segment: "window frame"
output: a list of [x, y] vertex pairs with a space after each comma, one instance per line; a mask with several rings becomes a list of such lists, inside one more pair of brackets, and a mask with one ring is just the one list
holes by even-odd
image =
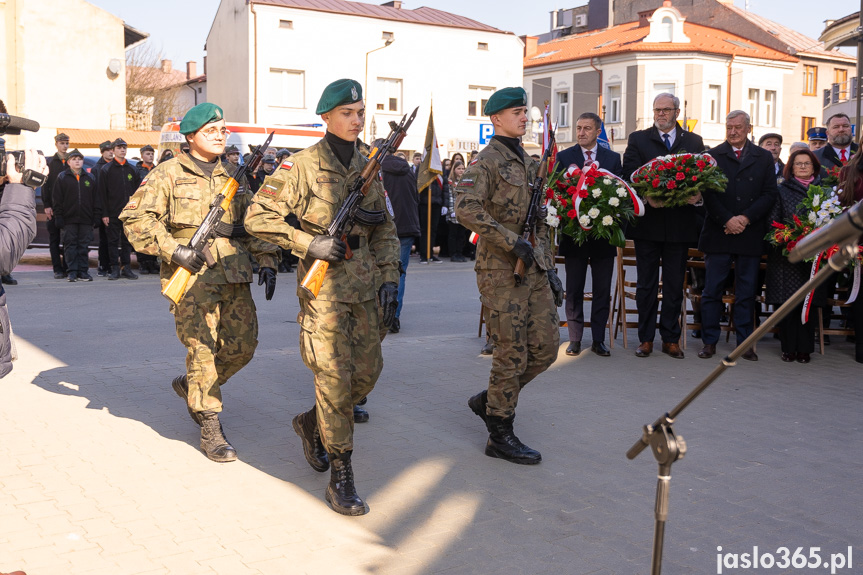
[[[282, 94], [285, 94], [284, 78], [289, 74], [294, 74], [299, 76], [300, 84], [300, 101], [299, 105], [292, 105], [284, 103], [274, 103], [271, 101], [267, 102], [269, 107], [290, 109], [306, 109], [306, 85], [305, 70], [300, 70], [290, 69], [270, 67], [269, 72], [271, 81], [274, 73], [279, 73], [283, 76]], [[271, 93], [273, 91], [267, 91]]]

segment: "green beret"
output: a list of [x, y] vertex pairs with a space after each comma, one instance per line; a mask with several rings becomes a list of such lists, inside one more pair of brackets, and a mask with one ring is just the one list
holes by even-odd
[[317, 105], [316, 114], [320, 115], [328, 112], [340, 105], [352, 104], [363, 99], [362, 90], [362, 86], [354, 80], [348, 79], [340, 79], [330, 84], [325, 88]]
[[83, 155], [77, 148], [72, 150], [67, 154], [67, 160], [72, 158], [73, 157], [79, 157], [83, 159]]
[[190, 134], [195, 132], [205, 125], [209, 123], [224, 119], [222, 108], [211, 103], [202, 103], [191, 108], [185, 115], [180, 125], [179, 132], [184, 135]]
[[483, 114], [489, 116], [497, 113], [505, 109], [523, 106], [527, 106], [527, 98], [525, 90], [520, 87], [507, 87], [499, 90], [493, 93], [484, 107]]

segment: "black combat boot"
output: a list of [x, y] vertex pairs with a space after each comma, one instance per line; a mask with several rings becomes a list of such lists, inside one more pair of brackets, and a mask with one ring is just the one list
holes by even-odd
[[368, 509], [363, 501], [356, 493], [351, 463], [351, 451], [345, 453], [328, 455], [331, 465], [331, 479], [326, 491], [326, 500], [336, 512], [345, 515], [356, 516], [368, 513]]
[[370, 417], [368, 412], [358, 405], [355, 405], [353, 409], [353, 418], [355, 423], [363, 423], [368, 422]]
[[293, 429], [302, 440], [304, 455], [308, 463], [315, 471], [322, 472], [326, 471], [330, 466], [327, 454], [322, 443], [317, 423], [316, 412], [314, 406], [310, 411], [302, 413], [294, 417], [292, 421]]
[[120, 277], [120, 267], [117, 265], [112, 265], [111, 268], [110, 272], [107, 279], [110, 280], [118, 280]]
[[487, 395], [487, 390], [484, 390], [468, 399], [468, 405], [473, 412], [478, 416], [488, 425], [486, 411], [487, 413], [486, 407], [488, 402]]
[[123, 267], [120, 273], [121, 277], [132, 280], [138, 280], [138, 275], [131, 271], [131, 266], [128, 265]]
[[201, 426], [201, 420], [200, 415], [191, 409], [188, 404], [188, 388], [187, 375], [184, 374], [175, 378], [172, 382], [172, 386], [177, 395], [183, 399], [189, 414], [193, 421], [199, 426]]
[[218, 462], [230, 462], [237, 460], [237, 452], [224, 436], [223, 430], [218, 417], [218, 413], [210, 411], [205, 411], [200, 413], [202, 422], [200, 447], [209, 459]]
[[514, 433], [513, 429], [514, 415], [506, 418], [491, 416], [486, 417], [488, 430], [490, 434], [485, 451], [486, 456], [500, 458], [514, 463], [528, 465], [541, 463], [541, 454], [537, 451], [530, 448], [522, 443]]

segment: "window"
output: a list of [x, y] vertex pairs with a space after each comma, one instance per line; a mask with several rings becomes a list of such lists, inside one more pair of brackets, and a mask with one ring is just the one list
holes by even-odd
[[807, 142], [808, 142], [808, 130], [815, 127], [815, 117], [802, 117], [801, 132], [801, 140]]
[[569, 126], [569, 112], [568, 91], [557, 92], [558, 114], [557, 112], [557, 118], [559, 127], [565, 127]]
[[776, 109], [777, 95], [776, 91], [765, 90], [764, 95], [764, 112], [762, 117], [763, 121], [763, 125], [770, 127], [776, 126]]
[[470, 117], [478, 117], [482, 115], [482, 112], [489, 98], [495, 90], [495, 88], [489, 87], [469, 86], [468, 115]]
[[288, 29], [293, 29], [293, 22], [290, 20], [285, 20], [281, 19], [283, 20], [279, 20], [279, 28]]
[[488, 43], [484, 42], [478, 42], [478, 44], [477, 49], [480, 50], [487, 51], [489, 48]]
[[277, 107], [300, 108], [305, 108], [304, 97], [304, 71], [287, 70], [271, 68], [269, 76], [269, 89], [270, 105]]
[[722, 121], [721, 100], [721, 85], [709, 85], [708, 90], [709, 105], [708, 110], [708, 122], [719, 123]]
[[653, 88], [654, 94], [654, 98], [658, 95], [662, 93], [669, 93], [675, 95], [676, 87], [675, 83], [654, 83]]
[[669, 17], [663, 17], [660, 23], [658, 39], [657, 37], [656, 42], [672, 42], [673, 20]]
[[760, 90], [756, 89], [749, 89], [748, 94], [748, 112], [751, 119], [751, 123], [753, 126], [760, 125], [759, 118], [760, 96]]
[[608, 98], [609, 106], [608, 123], [617, 123], [621, 122], [621, 86], [619, 85], [608, 86]]
[[385, 31], [382, 34], [382, 38], [384, 41], [388, 41], [390, 42], [394, 41], [394, 33]]
[[379, 111], [400, 114], [402, 97], [402, 80], [398, 79], [382, 78], [377, 78], [377, 99], [376, 110]]
[[834, 83], [839, 84], [839, 100], [843, 101], [848, 99], [848, 73], [847, 69], [834, 69]]
[[817, 66], [810, 66], [806, 65], [804, 68], [804, 84], [803, 95], [816, 96], [817, 80]]

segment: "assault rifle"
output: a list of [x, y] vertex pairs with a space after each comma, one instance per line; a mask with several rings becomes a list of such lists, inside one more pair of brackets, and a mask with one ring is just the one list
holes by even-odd
[[[551, 152], [555, 144], [555, 135], [556, 125], [552, 125], [549, 130], [548, 144], [540, 162], [536, 177], [530, 186], [531, 190], [531, 198], [522, 234], [523, 238], [535, 247], [536, 243], [535, 231], [536, 225], [536, 220], [542, 200], [545, 196], [544, 190], [548, 175], [548, 164]], [[520, 286], [526, 270], [524, 262], [519, 258], [516, 262], [514, 273], [515, 286]]]
[[[357, 218], [361, 201], [365, 197], [372, 182], [376, 180], [382, 160], [389, 154], [398, 149], [418, 111], [417, 106], [409, 118], [406, 114], [398, 124], [393, 121], [389, 122], [391, 132], [379, 148], [372, 149], [369, 156], [369, 160], [357, 179], [350, 186], [348, 194], [327, 230], [326, 235], [339, 238], [346, 243], [346, 236]], [[312, 264], [302, 281], [300, 286], [311, 300], [316, 298], [322, 286], [329, 266], [329, 262], [317, 259]], [[348, 246], [345, 259], [351, 259], [352, 253]]]
[[[250, 173], [254, 174], [261, 164], [264, 154], [273, 138], [274, 132], [271, 132], [265, 142], [254, 151], [248, 162], [238, 167], [230, 178], [223, 186], [211, 204], [209, 212], [187, 245], [194, 250], [202, 252], [209, 268], [217, 264], [209, 249], [209, 240], [216, 237], [216, 227], [229, 207], [237, 191], [241, 181]], [[185, 268], [178, 267], [161, 293], [176, 305], [185, 293], [188, 282], [191, 277], [191, 272]]]

